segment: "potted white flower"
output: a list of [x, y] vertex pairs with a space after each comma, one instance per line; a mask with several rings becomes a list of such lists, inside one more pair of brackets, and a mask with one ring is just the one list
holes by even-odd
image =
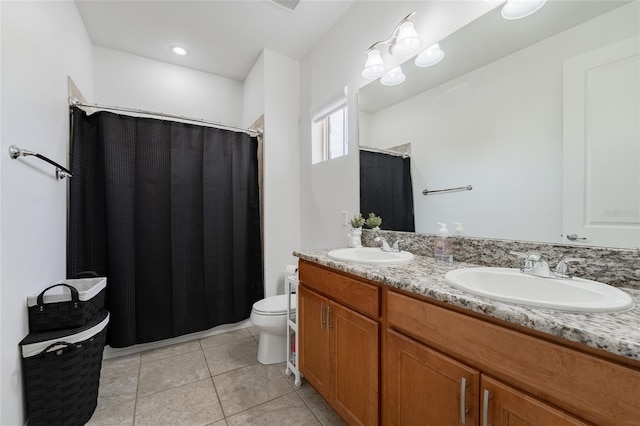
[[381, 217], [377, 216], [373, 213], [369, 213], [368, 217], [365, 221], [365, 225], [369, 228], [373, 230], [380, 230], [379, 226], [381, 225], [382, 221]]

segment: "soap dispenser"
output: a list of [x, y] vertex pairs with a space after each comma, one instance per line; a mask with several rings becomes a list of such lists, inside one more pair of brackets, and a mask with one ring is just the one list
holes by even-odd
[[435, 240], [434, 251], [434, 258], [437, 263], [449, 263], [453, 262], [453, 247], [451, 238], [449, 237], [449, 233], [447, 228], [446, 223], [437, 223], [441, 226], [437, 236]]
[[463, 230], [462, 223], [460, 222], [452, 222], [456, 227], [454, 232], [454, 236], [462, 236], [463, 234]]

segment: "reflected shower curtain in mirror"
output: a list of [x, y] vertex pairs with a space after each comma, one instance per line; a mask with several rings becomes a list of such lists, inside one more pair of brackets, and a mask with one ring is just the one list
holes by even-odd
[[365, 218], [371, 211], [382, 218], [380, 229], [411, 232], [415, 231], [414, 214], [410, 159], [399, 156], [375, 152], [360, 150], [360, 210]]
[[70, 181], [67, 275], [71, 278], [81, 271], [92, 270], [107, 278], [106, 307], [111, 313], [107, 342], [113, 347], [122, 347], [169, 338], [208, 329], [220, 324], [239, 322], [249, 317], [253, 303], [263, 297], [262, 262], [258, 184], [257, 139], [246, 134], [208, 127], [156, 119], [134, 117], [105, 112], [88, 115], [79, 108], [72, 108], [72, 168], [74, 176]]

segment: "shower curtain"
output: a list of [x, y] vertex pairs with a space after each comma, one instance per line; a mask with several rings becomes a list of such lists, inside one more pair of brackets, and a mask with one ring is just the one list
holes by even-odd
[[360, 209], [365, 218], [371, 211], [382, 218], [380, 229], [411, 232], [415, 231], [413, 196], [411, 174], [410, 158], [382, 153], [360, 150]]
[[263, 297], [257, 152], [257, 138], [237, 132], [177, 122], [100, 112], [88, 115], [79, 108], [72, 108], [72, 178], [70, 184], [67, 275], [71, 278], [82, 271], [90, 270], [107, 277], [106, 306], [111, 314], [107, 340], [112, 347], [122, 347], [169, 338], [208, 329], [220, 324], [238, 322], [249, 317], [253, 303]]

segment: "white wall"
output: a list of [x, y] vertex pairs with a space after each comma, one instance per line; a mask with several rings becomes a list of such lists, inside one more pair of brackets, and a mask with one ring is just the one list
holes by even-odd
[[[369, 133], [372, 146], [386, 148], [403, 143], [412, 142], [412, 172], [415, 206], [416, 232], [437, 233], [437, 222], [449, 222], [463, 222], [465, 234], [478, 237], [501, 238], [562, 243], [563, 90], [563, 61], [585, 52], [637, 34], [637, 4], [631, 4], [552, 37], [381, 111], [371, 116]], [[464, 186], [473, 185], [472, 191], [422, 196], [422, 190]]]
[[241, 82], [223, 77], [97, 46], [94, 46], [94, 98], [87, 101], [94, 103], [141, 109], [214, 121], [237, 126], [242, 125], [242, 110], [243, 88]]
[[264, 114], [265, 102], [265, 75], [264, 52], [262, 52], [254, 64], [251, 70], [243, 83], [243, 117], [242, 126], [247, 127], [252, 125], [260, 116]]
[[[359, 211], [358, 115], [356, 94], [358, 89], [369, 82], [360, 76], [366, 57], [366, 50], [373, 42], [387, 38], [400, 20], [412, 11], [418, 12], [413, 19], [416, 28], [427, 45], [438, 41], [497, 5], [475, 1], [450, 1], [416, 2], [396, 1], [372, 2], [368, 1], [355, 3], [319, 42], [301, 62], [301, 183], [301, 216], [304, 220], [301, 227], [301, 247], [308, 248], [346, 246], [347, 228], [340, 225], [340, 210], [347, 210], [350, 216]], [[311, 135], [310, 114], [342, 95], [344, 86], [349, 87], [349, 155], [311, 166]]]
[[309, 225], [305, 222], [301, 224], [300, 201], [300, 146], [299, 142], [300, 68], [299, 62], [265, 49], [263, 53], [264, 61], [264, 113], [265, 117], [264, 152], [264, 195], [265, 199], [264, 212], [265, 229], [264, 234], [265, 241], [264, 260], [265, 293], [267, 297], [284, 292], [284, 269], [287, 264], [295, 264], [297, 259], [292, 256], [292, 252], [300, 247], [300, 228]]
[[0, 358], [0, 425], [20, 425], [24, 423], [23, 394], [18, 343], [28, 332], [26, 297], [65, 277], [66, 267], [66, 195], [67, 181], [56, 181], [53, 167], [33, 157], [11, 160], [7, 154], [8, 146], [12, 144], [41, 153], [62, 164], [67, 164], [68, 127], [67, 78], [68, 74], [87, 96], [91, 96], [92, 84], [91, 45], [75, 5], [72, 1], [48, 2], [17, 2], [3, 1], [1, 19], [1, 102], [2, 120], [0, 152], [2, 211], [0, 226], [1, 241], [0, 276]]

